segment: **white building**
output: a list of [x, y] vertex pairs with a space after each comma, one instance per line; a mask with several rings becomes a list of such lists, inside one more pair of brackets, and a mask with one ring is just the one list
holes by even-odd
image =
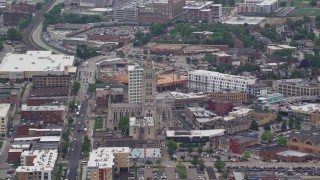
[[128, 91], [129, 103], [141, 103], [142, 93], [142, 81], [143, 77], [144, 69], [138, 66], [130, 65], [132, 66], [128, 66]]
[[244, 14], [250, 13], [250, 14], [254, 13], [263, 14], [267, 14], [271, 13], [277, 9], [278, 7], [278, 0], [246, 0], [242, 3], [237, 3], [238, 13], [246, 13]]
[[7, 133], [7, 128], [8, 130], [7, 126], [10, 114], [10, 104], [0, 104], [0, 119], [1, 117], [0, 126], [0, 136], [2, 137], [6, 137]]
[[203, 70], [196, 70], [188, 73], [188, 88], [195, 90], [209, 92], [219, 92], [226, 89], [242, 91], [245, 92], [249, 84], [255, 84], [256, 82], [256, 78], [254, 77], [248, 77], [232, 75], [209, 71]]
[[58, 156], [58, 152], [55, 148], [55, 150], [41, 150], [25, 151], [21, 153], [21, 166], [19, 166], [16, 170], [18, 177], [18, 179], [31, 179], [28, 177], [36, 177], [36, 179], [47, 180], [52, 180], [54, 176], [54, 170], [55, 164]]
[[68, 56], [61, 54], [54, 54], [50, 51], [27, 51], [26, 54], [17, 54], [7, 53], [1, 62], [0, 67], [0, 79], [8, 79], [12, 80], [19, 79], [28, 79], [35, 75], [64, 75], [69, 74], [70, 70], [69, 69], [73, 68], [74, 56]]

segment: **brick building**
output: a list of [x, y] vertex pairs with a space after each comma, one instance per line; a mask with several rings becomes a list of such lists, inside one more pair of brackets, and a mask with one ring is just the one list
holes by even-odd
[[62, 106], [32, 106], [22, 105], [21, 112], [21, 119], [28, 120], [36, 120], [41, 121], [45, 124], [61, 124], [64, 122], [65, 118], [65, 113], [66, 107], [61, 105]]
[[32, 97], [49, 96], [68, 96], [69, 94], [70, 88], [68, 87], [43, 87], [37, 88], [33, 87], [30, 91], [29, 96]]
[[29, 129], [36, 128], [41, 128], [43, 125], [43, 123], [38, 122], [40, 121], [34, 120], [21, 120], [17, 130], [17, 132], [15, 136], [16, 137], [23, 137], [29, 135]]
[[29, 4], [26, 2], [20, 2], [15, 4], [14, 4], [12, 8], [13, 9], [20, 12], [23, 12], [27, 13], [32, 14], [36, 12], [36, 8], [35, 4]]
[[210, 93], [209, 95], [209, 98], [213, 100], [224, 100], [239, 103], [248, 101], [247, 100], [247, 93], [238, 91], [223, 91], [221, 92]]
[[315, 129], [308, 130], [304, 130], [296, 131], [291, 134], [288, 139], [288, 146], [292, 149], [297, 150], [308, 153], [312, 153], [316, 155], [320, 155], [320, 140], [319, 138], [320, 130], [313, 128]]
[[9, 87], [5, 88], [0, 88], [0, 101], [1, 105], [3, 103], [15, 104], [19, 105], [20, 103], [19, 104], [20, 97], [20, 93], [21, 95], [20, 90], [21, 90], [20, 87], [16, 87], [10, 88], [12, 87]]
[[71, 85], [71, 79], [72, 79], [70, 75], [56, 75], [58, 76], [53, 75], [49, 75], [47, 76], [33, 76], [32, 79], [32, 83], [34, 87], [70, 87]]
[[228, 113], [234, 106], [234, 104], [233, 103], [229, 101], [215, 100], [208, 100], [208, 104], [209, 108], [219, 115], [224, 115], [228, 114]]
[[232, 62], [232, 56], [225, 53], [220, 52], [218, 53], [213, 53], [213, 54], [216, 59], [216, 63], [217, 65], [224, 64], [230, 64], [231, 66]]
[[30, 106], [34, 106], [51, 105], [58, 105], [58, 104], [62, 105], [66, 105], [68, 102], [68, 97], [66, 96], [53, 96], [49, 97], [46, 96], [42, 97], [29, 97], [27, 100], [27, 105]]
[[10, 149], [8, 150], [8, 154], [7, 161], [10, 162], [14, 162], [12, 163], [16, 162], [19, 162], [21, 157], [21, 153], [23, 152], [23, 149]]
[[238, 136], [237, 136], [230, 138], [229, 145], [230, 150], [234, 153], [241, 154], [242, 154], [244, 150], [246, 147], [254, 145], [259, 143], [259, 142], [258, 138], [254, 137]]
[[30, 14], [25, 12], [13, 11], [5, 11], [3, 14], [3, 24], [6, 26], [18, 26], [20, 20], [25, 17], [30, 17]]
[[276, 159], [276, 155], [277, 153], [285, 151], [289, 149], [289, 147], [288, 146], [280, 145], [275, 145], [273, 146], [269, 146], [264, 148], [260, 150], [260, 158], [264, 161], [269, 161], [275, 159]]

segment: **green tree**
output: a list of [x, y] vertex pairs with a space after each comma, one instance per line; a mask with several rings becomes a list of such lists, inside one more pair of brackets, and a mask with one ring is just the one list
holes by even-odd
[[310, 0], [309, 2], [310, 6], [316, 6], [317, 4], [317, 0]]
[[287, 145], [287, 138], [283, 137], [284, 136], [280, 136], [277, 140], [277, 143], [280, 145]]
[[207, 149], [206, 148], [206, 153], [211, 154], [213, 153], [213, 149], [211, 148]]
[[279, 3], [280, 8], [281, 7], [286, 7], [286, 3], [288, 2], [282, 1]]
[[294, 120], [292, 116], [291, 118], [290, 116], [288, 125], [290, 129], [293, 129], [294, 127]]
[[73, 110], [75, 110], [77, 108], [76, 103], [76, 101], [74, 97], [69, 104], [69, 108]]
[[246, 160], [248, 160], [251, 156], [250, 152], [247, 150], [246, 149], [243, 153], [243, 158]]
[[287, 129], [287, 121], [285, 120], [282, 121], [281, 129], [282, 131], [286, 131]]
[[218, 160], [214, 163], [214, 166], [218, 171], [220, 173], [223, 171], [226, 165], [227, 164], [223, 161], [221, 161], [220, 159]]
[[295, 123], [295, 128], [299, 130], [301, 129], [301, 119], [299, 118], [295, 118], [294, 125]]
[[178, 173], [178, 177], [181, 179], [186, 179], [187, 177], [187, 173], [186, 166], [181, 162], [180, 162], [176, 165]]
[[174, 153], [178, 148], [178, 147], [177, 143], [172, 140], [169, 140], [167, 144], [168, 152], [168, 153], [171, 157]]
[[254, 131], [259, 131], [259, 124], [254, 120], [251, 121], [250, 129]]
[[221, 73], [225, 73], [232, 70], [232, 65], [225, 63], [223, 64], [219, 64], [217, 67], [217, 71]]
[[290, 78], [303, 78], [304, 76], [304, 74], [299, 70], [298, 69], [294, 70], [290, 75]]
[[205, 168], [205, 165], [203, 160], [201, 160], [203, 159], [199, 160], [198, 164], [199, 168], [199, 170], [203, 172]]
[[124, 58], [125, 57], [125, 53], [121, 50], [120, 50], [116, 52], [116, 56], [121, 57], [119, 58]]
[[20, 31], [16, 28], [9, 28], [7, 32], [7, 38], [8, 40], [12, 40], [15, 41], [13, 40], [20, 41], [22, 39], [22, 35]]
[[128, 135], [129, 135], [129, 118], [126, 116], [121, 118], [120, 119], [118, 123], [118, 129], [122, 131], [123, 134]]
[[70, 115], [68, 118], [68, 124], [71, 125], [74, 121], [74, 120]]
[[185, 156], [183, 155], [179, 157], [181, 158], [180, 159], [183, 161], [185, 158]]
[[91, 48], [84, 44], [81, 44], [77, 46], [76, 53], [77, 56], [82, 59], [86, 59], [91, 58], [97, 55], [97, 52], [95, 48]]
[[227, 171], [223, 171], [221, 174], [221, 178], [223, 179], [227, 179], [229, 175]]
[[261, 136], [261, 140], [264, 142], [271, 142], [273, 138], [273, 136], [272, 132], [268, 131], [264, 132]]
[[200, 146], [197, 150], [198, 154], [202, 154], [203, 150]]
[[25, 17], [24, 17], [19, 20], [18, 25], [19, 29], [22, 30], [26, 28], [30, 23], [31, 21], [31, 17], [29, 16]]
[[265, 125], [264, 123], [264, 130], [266, 131], [270, 131], [271, 129], [270, 123], [266, 123]]
[[94, 130], [101, 129], [103, 128], [103, 118], [101, 117], [96, 117], [95, 119], [94, 126]]
[[209, 53], [204, 56], [204, 60], [207, 61], [212, 65], [214, 65], [216, 62], [216, 58], [212, 55], [214, 54]]
[[38, 10], [42, 9], [42, 4], [43, 3], [39, 2], [35, 4], [36, 6], [36, 10]]
[[95, 92], [96, 90], [96, 84], [89, 84], [88, 87], [88, 92], [91, 93]]
[[280, 122], [283, 121], [282, 117], [279, 113], [276, 118], [276, 121]]
[[81, 86], [80, 82], [76, 81], [73, 83], [73, 87], [72, 87], [74, 94], [77, 94]]
[[228, 0], [228, 5], [231, 6], [235, 6], [235, 0]]
[[82, 148], [82, 152], [87, 153], [90, 151], [90, 144], [91, 142], [88, 136], [89, 135], [85, 135], [83, 141]]
[[192, 160], [191, 159], [190, 163], [195, 166], [198, 164], [199, 160], [197, 156], [194, 156]]
[[193, 148], [190, 146], [189, 146], [187, 151], [191, 154], [193, 152]]

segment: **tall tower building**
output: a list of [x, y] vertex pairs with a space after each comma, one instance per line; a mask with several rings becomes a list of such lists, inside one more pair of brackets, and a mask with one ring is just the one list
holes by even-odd
[[128, 95], [129, 103], [141, 103], [142, 93], [142, 84], [144, 71], [141, 67], [133, 65], [129, 65], [131, 66], [128, 66]]
[[142, 115], [145, 117], [151, 117], [156, 118], [156, 81], [157, 83], [156, 71], [155, 71], [153, 63], [150, 57], [150, 53], [148, 50], [147, 60], [146, 60], [144, 69], [142, 87]]

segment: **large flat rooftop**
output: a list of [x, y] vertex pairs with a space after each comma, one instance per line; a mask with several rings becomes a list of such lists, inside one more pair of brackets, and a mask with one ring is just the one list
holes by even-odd
[[229, 19], [223, 22], [223, 23], [233, 25], [244, 25], [242, 24], [257, 25], [259, 24], [266, 18], [262, 17], [243, 17], [239, 18], [237, 17], [233, 17]]
[[197, 70], [189, 72], [189, 74], [194, 75], [209, 76], [213, 76], [217, 78], [235, 79], [241, 80], [245, 80], [250, 81], [250, 80], [254, 80], [255, 82], [256, 78], [251, 76], [246, 77], [248, 76], [241, 76], [226, 74], [221, 73], [217, 72], [210, 71], [204, 70]]
[[64, 71], [68, 68], [65, 67], [72, 67], [73, 65], [74, 60], [74, 56], [68, 56], [60, 54], [54, 54], [53, 55], [51, 51], [27, 51], [26, 54], [17, 54], [7, 53], [6, 55], [1, 62], [0, 67], [0, 72], [11, 72], [34, 71]]
[[28, 106], [25, 104], [23, 104], [21, 108], [21, 111], [62, 111], [66, 110], [66, 107], [62, 105], [56, 106]]
[[94, 148], [90, 154], [90, 155], [88, 163], [88, 168], [111, 168], [114, 164], [114, 157], [113, 153], [129, 153], [130, 151], [129, 147], [110, 147], [106, 148], [104, 147], [100, 147], [102, 148], [95, 149]]

